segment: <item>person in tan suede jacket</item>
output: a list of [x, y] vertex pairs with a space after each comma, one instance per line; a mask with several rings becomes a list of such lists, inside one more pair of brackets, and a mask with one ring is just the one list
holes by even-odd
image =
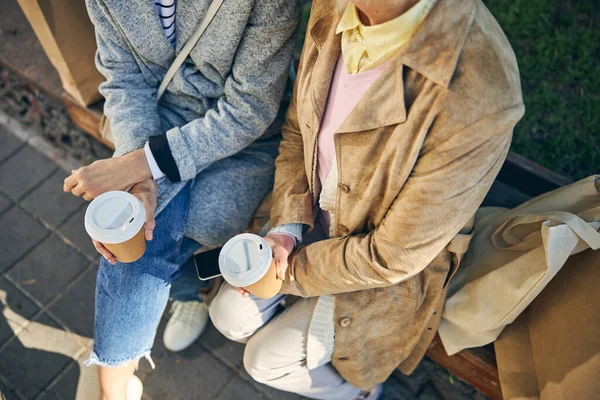
[[[397, 366], [405, 373], [411, 373], [424, 355], [437, 330], [449, 280], [458, 266], [459, 258], [448, 245], [469, 222], [490, 188], [509, 150], [513, 129], [524, 113], [518, 68], [514, 53], [502, 30], [481, 0], [438, 0], [409, 41], [401, 47], [334, 134], [338, 179], [332, 220], [333, 236], [310, 244], [299, 244], [289, 257], [282, 293], [307, 298], [332, 296], [335, 345], [330, 361], [342, 378], [356, 387], [367, 390], [385, 381]], [[271, 226], [302, 224], [312, 230], [317, 216], [321, 186], [316, 171], [316, 146], [335, 68], [340, 54], [340, 34], [335, 33], [342, 14], [333, 0], [320, 0], [313, 3], [292, 102], [288, 111], [276, 167]], [[260, 346], [252, 346], [253, 336], [247, 345], [260, 354]]]

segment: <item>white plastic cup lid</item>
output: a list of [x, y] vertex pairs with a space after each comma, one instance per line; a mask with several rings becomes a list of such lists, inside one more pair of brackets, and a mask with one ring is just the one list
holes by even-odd
[[90, 237], [102, 243], [113, 244], [125, 242], [135, 236], [143, 226], [145, 221], [145, 210], [143, 205], [139, 199], [127, 192], [121, 191], [111, 191], [103, 194], [94, 199], [87, 208], [85, 215], [85, 228]]
[[266, 274], [270, 267], [272, 260], [272, 250], [268, 243], [261, 236], [245, 233], [236, 236], [229, 240], [223, 247], [219, 256], [219, 265], [222, 276], [231, 285], [237, 287], [246, 287], [257, 282]]

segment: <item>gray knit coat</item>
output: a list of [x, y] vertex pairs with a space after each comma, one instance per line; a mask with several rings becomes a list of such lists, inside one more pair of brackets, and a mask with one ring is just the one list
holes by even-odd
[[169, 147], [181, 178], [180, 182], [163, 181], [158, 185], [158, 214], [186, 183], [192, 182], [191, 199], [185, 234], [205, 245], [214, 246], [221, 244], [234, 234], [244, 231], [254, 211], [266, 193], [271, 189], [279, 137], [275, 122], [286, 81], [292, 53], [294, 34], [299, 18], [299, 5], [295, 0], [225, 0], [215, 17], [169, 85], [163, 97], [157, 102], [156, 92], [167, 70], [208, 9], [211, 0], [177, 0], [176, 17], [177, 42], [174, 48], [165, 37], [152, 0], [86, 0], [90, 17], [95, 26], [98, 46], [96, 66], [106, 79], [99, 87], [106, 100], [104, 111], [110, 121], [117, 156], [142, 148], [151, 135], [166, 135]]

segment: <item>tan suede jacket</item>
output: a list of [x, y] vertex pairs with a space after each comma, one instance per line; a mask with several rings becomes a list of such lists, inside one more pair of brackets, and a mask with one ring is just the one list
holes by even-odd
[[[370, 88], [335, 134], [335, 145], [339, 177], [334, 223], [336, 237], [300, 247], [293, 253], [282, 292], [305, 297], [335, 294], [335, 345], [332, 363], [346, 380], [360, 388], [369, 388], [386, 379], [397, 366], [405, 373], [411, 373], [425, 353], [437, 329], [448, 282], [458, 263], [448, 248], [449, 243], [473, 215], [488, 191], [508, 152], [513, 129], [524, 113], [517, 62], [510, 45], [498, 24], [481, 0], [439, 0], [424, 22]], [[297, 222], [313, 227], [319, 187], [316, 166], [316, 142], [334, 68], [340, 52], [340, 36], [334, 32], [342, 14], [335, 9], [335, 0], [314, 0], [293, 99], [288, 112], [276, 170], [271, 226]]]

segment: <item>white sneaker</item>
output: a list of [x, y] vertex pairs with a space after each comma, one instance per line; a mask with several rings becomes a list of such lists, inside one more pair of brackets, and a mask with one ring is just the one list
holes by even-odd
[[143, 392], [143, 384], [137, 376], [133, 375], [129, 380], [127, 389], [126, 400], [141, 400]]
[[171, 308], [172, 315], [165, 329], [163, 337], [163, 342], [165, 346], [169, 351], [176, 352], [181, 351], [190, 346], [200, 335], [206, 327], [209, 318], [208, 309], [205, 303], [196, 301], [174, 301]]

